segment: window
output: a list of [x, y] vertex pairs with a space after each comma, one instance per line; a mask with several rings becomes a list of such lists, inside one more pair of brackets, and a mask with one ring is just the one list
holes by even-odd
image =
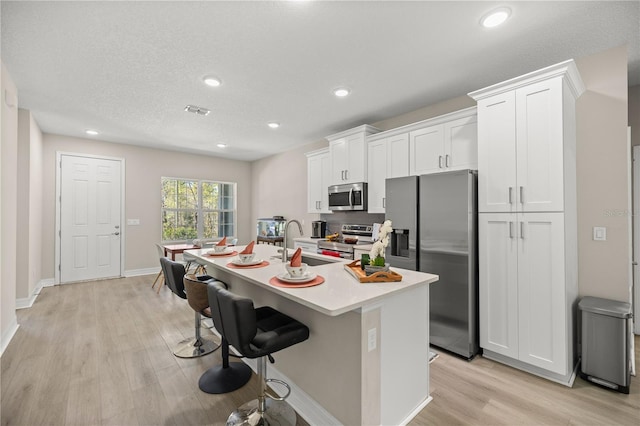
[[211, 238], [235, 235], [236, 207], [235, 189], [237, 184], [187, 179], [182, 179], [162, 177], [162, 241], [178, 241], [199, 238]]

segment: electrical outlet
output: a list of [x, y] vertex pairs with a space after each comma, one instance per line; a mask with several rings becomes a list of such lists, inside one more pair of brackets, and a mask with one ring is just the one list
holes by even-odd
[[369, 352], [375, 350], [377, 346], [377, 331], [376, 327], [368, 330], [368, 350]]

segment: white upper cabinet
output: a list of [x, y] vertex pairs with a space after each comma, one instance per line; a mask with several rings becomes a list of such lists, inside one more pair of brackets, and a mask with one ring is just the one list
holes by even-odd
[[410, 175], [420, 175], [442, 171], [444, 166], [444, 133], [443, 125], [436, 125], [414, 131], [410, 133]]
[[367, 153], [366, 136], [380, 132], [376, 128], [368, 125], [364, 125], [334, 135], [328, 136], [331, 161], [331, 185], [336, 185], [361, 182], [366, 182], [367, 178]]
[[477, 168], [477, 120], [474, 107], [463, 110], [420, 122], [420, 126], [413, 125], [414, 129], [409, 134], [409, 156], [410, 160], [409, 175], [418, 175], [456, 170]]
[[373, 141], [368, 143], [368, 213], [385, 213], [385, 208], [384, 202], [385, 194], [385, 180], [387, 176], [387, 139]]
[[476, 115], [459, 119], [444, 124], [444, 145], [445, 167], [449, 170], [472, 169], [477, 169], [477, 117]]
[[389, 178], [404, 177], [409, 176], [409, 133], [402, 133], [397, 135], [386, 138], [387, 148], [387, 152], [386, 177]]
[[577, 91], [572, 78], [552, 70], [533, 77], [528, 82], [526, 76], [499, 87], [492, 87], [470, 94], [478, 103], [478, 212], [564, 211], [566, 171], [575, 172], [575, 125], [575, 100]]
[[308, 202], [307, 213], [332, 213], [328, 208], [328, 188], [330, 184], [331, 162], [328, 148], [317, 150], [312, 152], [306, 153], [307, 159], [307, 170], [308, 180], [307, 184], [308, 190]]
[[368, 213], [385, 213], [385, 195], [386, 187], [385, 182], [386, 178], [404, 177], [409, 175], [409, 133], [404, 133], [381, 139], [375, 140], [368, 142]]

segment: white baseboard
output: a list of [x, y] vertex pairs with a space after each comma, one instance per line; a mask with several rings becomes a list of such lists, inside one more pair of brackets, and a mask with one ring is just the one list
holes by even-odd
[[17, 331], [19, 327], [17, 322], [17, 318], [14, 314], [10, 324], [6, 331], [2, 333], [0, 344], [0, 358], [10, 342]]
[[154, 268], [149, 268], [130, 270], [125, 270], [124, 273], [124, 277], [129, 277], [138, 276], [149, 275], [158, 274], [158, 273], [160, 269], [161, 268], [158, 267]]
[[31, 295], [27, 298], [20, 298], [16, 299], [16, 309], [22, 309], [29, 308], [32, 306], [43, 287], [49, 287], [54, 285], [54, 281], [53, 277], [48, 279], [40, 280], [34, 289]]

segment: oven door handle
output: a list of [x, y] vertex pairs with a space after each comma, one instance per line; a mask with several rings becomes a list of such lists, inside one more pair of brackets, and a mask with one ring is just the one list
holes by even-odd
[[352, 187], [349, 191], [349, 206], [352, 207], [353, 207], [354, 202], [353, 201], [354, 196], [353, 198], [354, 189]]

